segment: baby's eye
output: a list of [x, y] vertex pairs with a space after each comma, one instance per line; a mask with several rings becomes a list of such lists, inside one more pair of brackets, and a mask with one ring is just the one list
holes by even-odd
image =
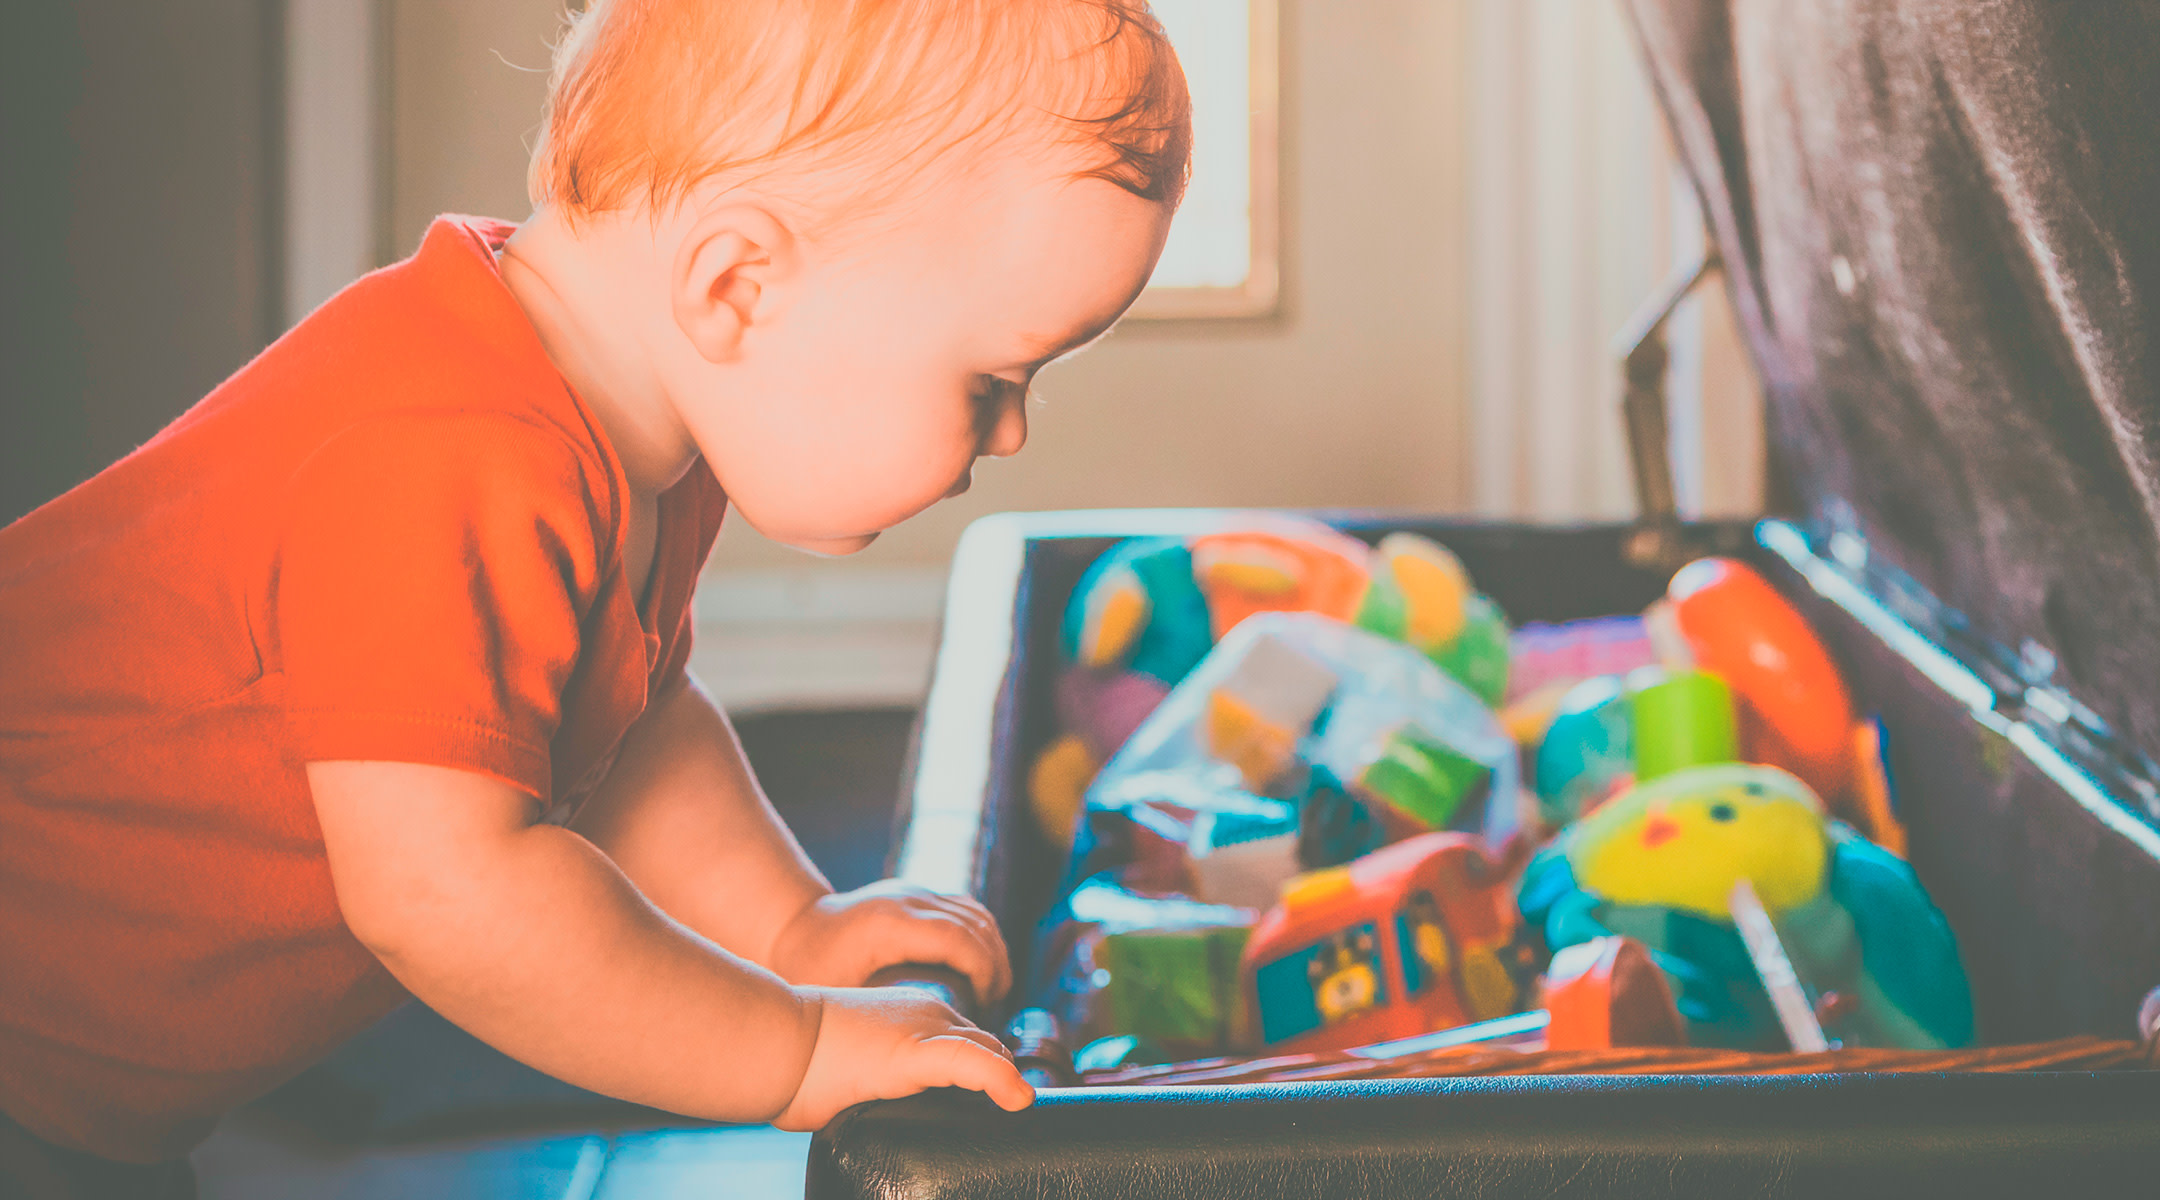
[[1711, 807], [1708, 814], [1714, 821], [1723, 822], [1729, 822], [1734, 820], [1737, 814], [1734, 806], [1728, 803], [1719, 802]]

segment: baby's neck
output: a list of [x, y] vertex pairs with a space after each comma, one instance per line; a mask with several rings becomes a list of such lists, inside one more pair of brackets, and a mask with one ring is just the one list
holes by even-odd
[[554, 365], [593, 414], [621, 464], [634, 495], [648, 499], [671, 487], [697, 459], [697, 447], [679, 418], [655, 369], [645, 328], [647, 307], [665, 295], [663, 284], [651, 274], [656, 261], [654, 246], [639, 224], [597, 217], [573, 229], [545, 208], [533, 214], [507, 242], [500, 257], [503, 279], [537, 332]]

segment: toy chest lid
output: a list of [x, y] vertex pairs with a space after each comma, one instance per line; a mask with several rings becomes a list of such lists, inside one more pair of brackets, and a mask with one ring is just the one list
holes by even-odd
[[1776, 472], [1813, 532], [1913, 581], [1979, 643], [1998, 648], [2013, 705], [2031, 683], [2066, 701], [2134, 761], [2160, 754], [2160, 148], [2160, 6], [2014, 0], [1859, 0], [1795, 5], [1712, 0], [1627, 0], [1678, 150], [1698, 189], [1739, 323], [1764, 386]]

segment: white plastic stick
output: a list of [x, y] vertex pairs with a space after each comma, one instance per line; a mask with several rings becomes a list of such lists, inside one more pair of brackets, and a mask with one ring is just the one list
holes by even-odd
[[1787, 953], [1766, 910], [1748, 878], [1737, 879], [1729, 898], [1730, 913], [1794, 1052], [1813, 1053], [1829, 1050], [1829, 1043]]

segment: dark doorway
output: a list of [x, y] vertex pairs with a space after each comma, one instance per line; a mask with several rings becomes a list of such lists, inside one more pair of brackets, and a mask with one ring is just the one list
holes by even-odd
[[0, 57], [0, 345], [0, 521], [12, 520], [120, 458], [183, 411], [265, 345], [280, 327], [282, 0], [194, 0], [145, 4], [137, 0], [46, 0], [11, 10]]

